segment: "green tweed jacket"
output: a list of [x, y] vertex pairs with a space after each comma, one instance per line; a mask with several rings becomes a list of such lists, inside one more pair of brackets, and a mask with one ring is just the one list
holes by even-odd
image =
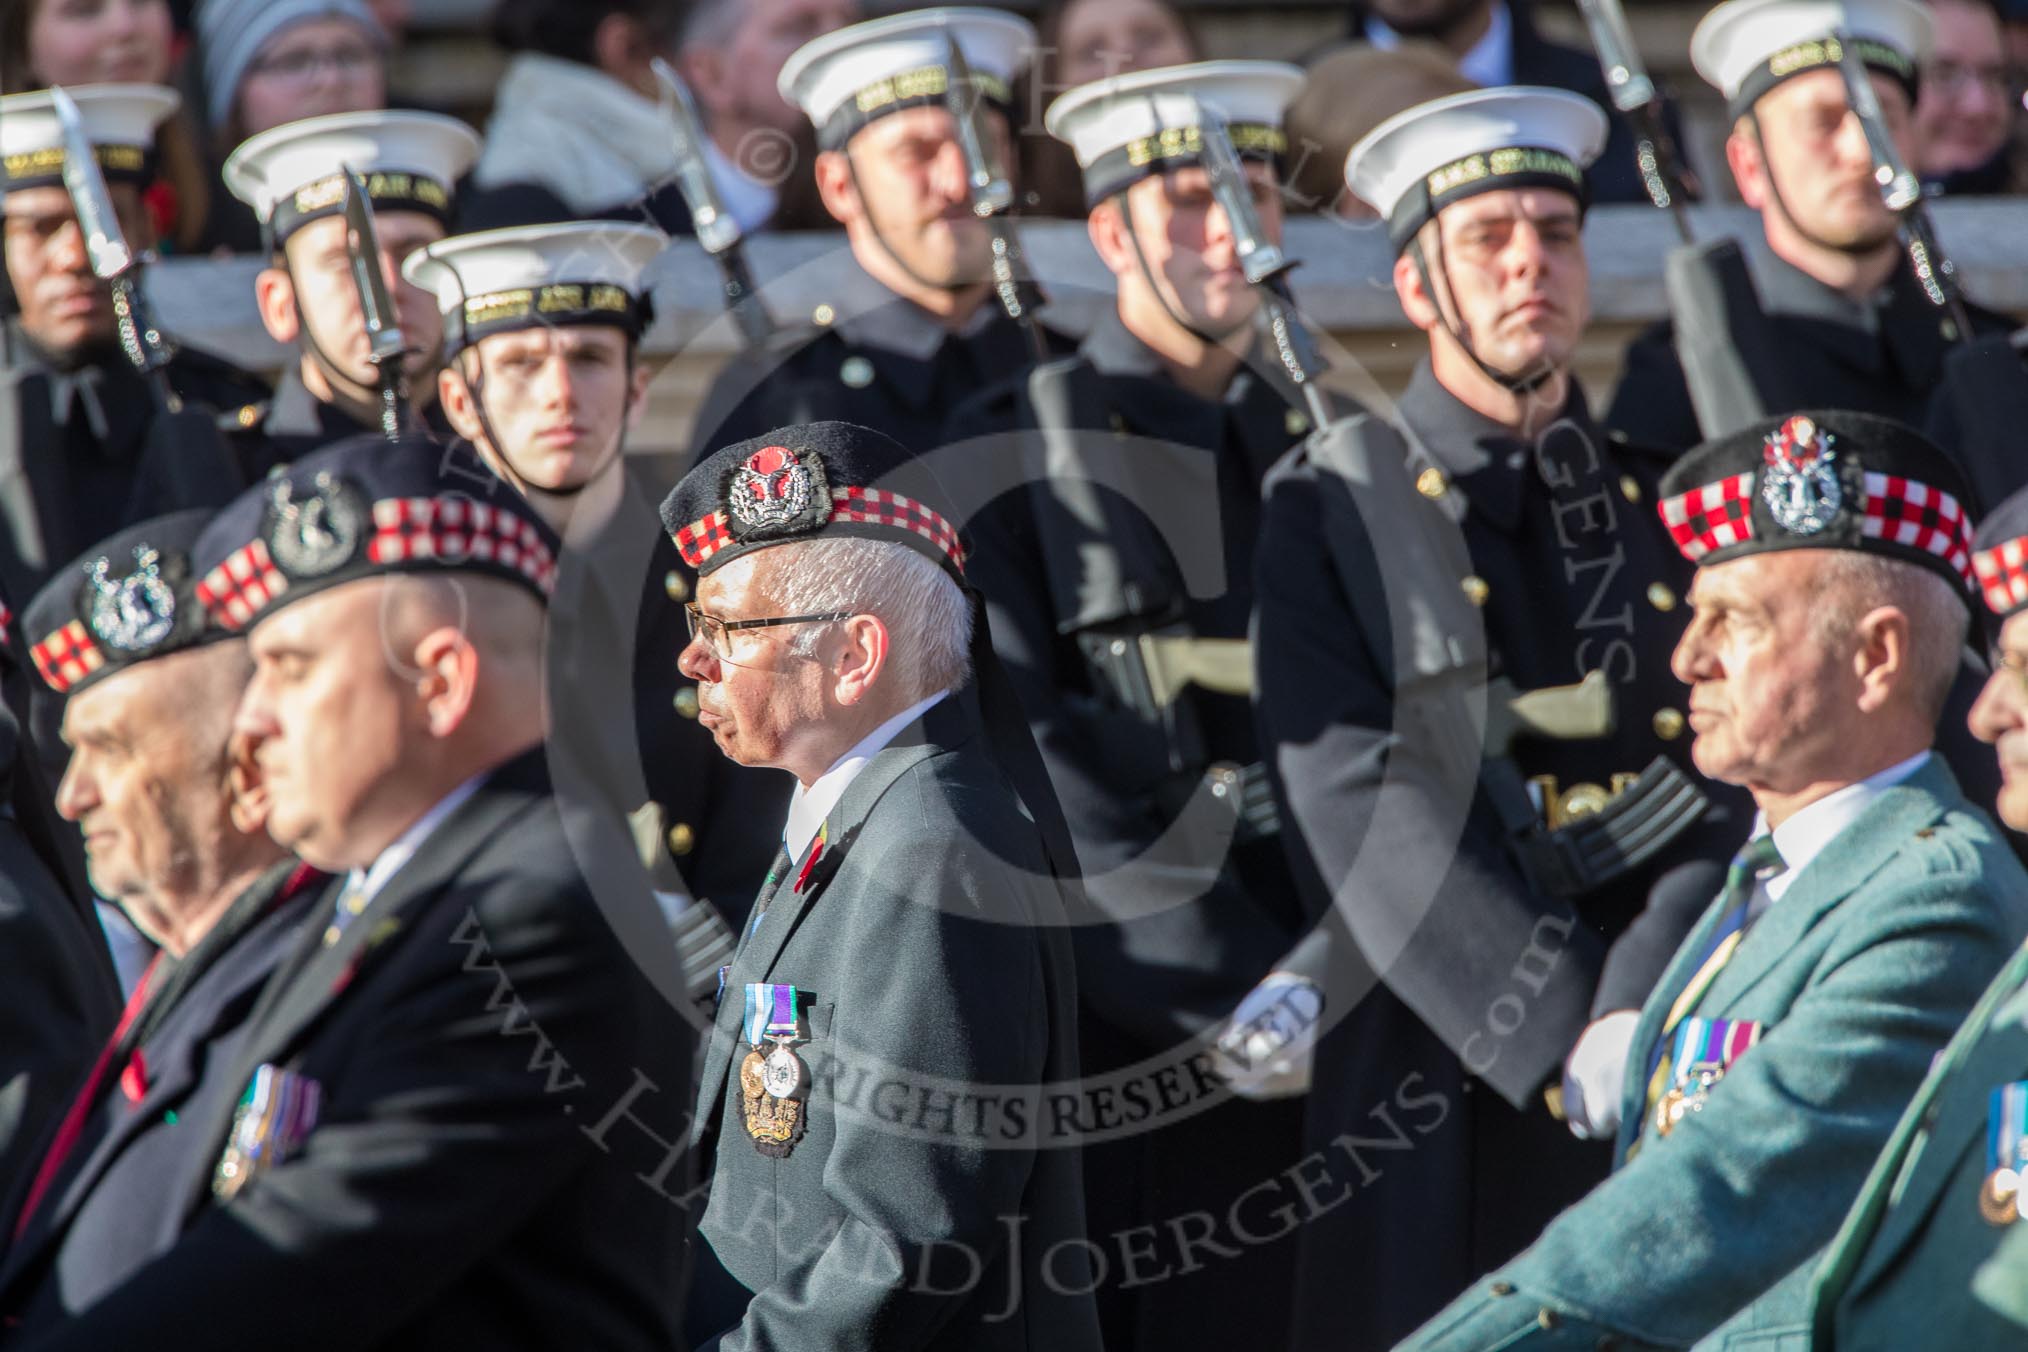
[[1942, 760], [1934, 759], [1887, 791], [1799, 873], [1781, 900], [1760, 917], [1691, 1012], [1700, 1017], [1760, 1022], [1763, 1033], [1711, 1090], [1704, 1108], [1659, 1137], [1645, 1120], [1646, 1067], [1671, 1005], [1691, 981], [1724, 915], [1714, 901], [1645, 1004], [1634, 1039], [1615, 1172], [1510, 1263], [1476, 1284], [1401, 1346], [1419, 1352], [1461, 1352], [1465, 1349], [1686, 1347], [1774, 1352], [1807, 1344], [1809, 1265], [1828, 1241], [1938, 1051], [2028, 928], [2028, 878], [1995, 828], [1962, 794]]
[[1994, 1090], [2028, 1077], [2028, 948], [2022, 948], [1998, 977], [1917, 1092], [1813, 1277], [1814, 1348], [1899, 1349], [1945, 1345], [1958, 1352], [2028, 1346], [2028, 1221], [1990, 1222], [1980, 1213], [1979, 1194], [1988, 1170], [1988, 1105]]

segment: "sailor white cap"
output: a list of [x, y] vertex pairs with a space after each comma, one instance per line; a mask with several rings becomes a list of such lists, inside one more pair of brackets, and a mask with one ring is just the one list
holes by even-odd
[[785, 100], [803, 109], [819, 132], [820, 146], [836, 150], [873, 119], [910, 107], [943, 103], [949, 84], [947, 41], [957, 43], [982, 97], [1010, 108], [1012, 82], [1028, 67], [1036, 45], [1036, 32], [1026, 20], [1002, 11], [972, 7], [948, 7], [907, 12], [857, 24], [823, 35], [794, 52], [781, 69], [777, 87]]
[[363, 175], [374, 209], [417, 211], [449, 223], [454, 185], [479, 157], [480, 137], [462, 121], [438, 114], [404, 110], [379, 110], [309, 118], [270, 129], [242, 143], [227, 160], [222, 175], [231, 194], [252, 206], [278, 245], [306, 222], [342, 211], [345, 169]]
[[1700, 76], [1724, 95], [1734, 116], [1741, 116], [1764, 94], [1787, 78], [1840, 61], [1841, 52], [1832, 35], [1840, 30], [1851, 34], [1863, 63], [1896, 79], [1914, 96], [1919, 65], [1931, 46], [1933, 23], [1926, 7], [1911, 0], [1728, 0], [1708, 13], [1699, 23], [1690, 41], [1692, 62]]
[[411, 254], [401, 269], [407, 281], [436, 295], [452, 349], [462, 349], [493, 333], [540, 327], [599, 325], [620, 328], [636, 338], [651, 320], [652, 308], [642, 275], [667, 244], [667, 236], [651, 226], [614, 222], [585, 221], [510, 228], [445, 238]]
[[1047, 111], [1044, 124], [1052, 135], [1070, 145], [1083, 169], [1089, 203], [1096, 204], [1142, 178], [1201, 161], [1203, 108], [1209, 107], [1225, 122], [1235, 150], [1244, 157], [1274, 159], [1287, 151], [1283, 112], [1303, 86], [1306, 75], [1299, 67], [1274, 61], [1220, 60], [1125, 73], [1076, 87], [1058, 98]]
[[1466, 92], [1427, 102], [1389, 118], [1352, 148], [1345, 169], [1349, 190], [1383, 215], [1397, 253], [1445, 206], [1478, 193], [1507, 188], [1545, 186], [1563, 189], [1584, 202], [1589, 200], [1584, 171], [1602, 151], [1609, 130], [1605, 113], [1590, 99], [1562, 90], [1527, 85]]
[[[151, 176], [152, 149], [157, 128], [182, 102], [174, 89], [146, 84], [97, 84], [67, 87], [106, 180], [145, 184]], [[0, 166], [5, 166], [0, 185], [12, 189], [60, 185], [65, 158], [62, 129], [50, 90], [41, 90], [0, 98]]]

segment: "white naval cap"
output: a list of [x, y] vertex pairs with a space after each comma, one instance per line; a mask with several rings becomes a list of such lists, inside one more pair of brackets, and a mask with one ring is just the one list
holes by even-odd
[[1035, 30], [1027, 21], [1002, 11], [972, 7], [948, 7], [907, 12], [856, 24], [822, 36], [793, 52], [779, 74], [778, 87], [783, 99], [803, 109], [818, 130], [820, 146], [836, 150], [873, 119], [910, 107], [942, 103], [948, 89], [947, 40], [957, 44], [984, 99], [1011, 108], [1013, 81], [1029, 66], [1037, 42]]
[[1831, 36], [1840, 29], [1852, 35], [1863, 63], [1899, 81], [1914, 98], [1919, 65], [1931, 46], [1933, 21], [1926, 7], [1911, 0], [1728, 0], [1705, 15], [1691, 37], [1691, 59], [1698, 74], [1726, 97], [1732, 115], [1741, 116], [1765, 93], [1789, 77], [1840, 61], [1841, 51]]
[[1561, 188], [1586, 203], [1588, 195], [1584, 170], [1598, 157], [1608, 137], [1606, 114], [1588, 98], [1562, 90], [1528, 85], [1465, 92], [1421, 104], [1387, 119], [1352, 148], [1344, 171], [1349, 189], [1387, 220], [1394, 248], [1400, 253], [1423, 225], [1451, 203], [1489, 190], [1540, 186]]
[[[77, 108], [85, 135], [93, 147], [105, 179], [146, 185], [151, 175], [152, 151], [157, 128], [182, 102], [174, 89], [149, 84], [99, 84], [65, 87]], [[47, 89], [0, 98], [0, 186], [16, 189], [61, 185], [65, 157], [62, 129], [51, 92]]]
[[480, 137], [462, 121], [438, 114], [400, 109], [327, 115], [288, 123], [251, 137], [229, 156], [222, 175], [233, 196], [253, 207], [277, 246], [304, 223], [342, 211], [345, 168], [364, 176], [374, 209], [422, 212], [448, 224], [454, 185], [479, 157]]
[[531, 328], [594, 325], [618, 327], [637, 339], [652, 318], [649, 290], [642, 282], [645, 270], [667, 245], [667, 235], [650, 226], [617, 222], [583, 221], [510, 228], [449, 237], [413, 252], [403, 264], [402, 274], [410, 283], [433, 293], [446, 320], [446, 335], [453, 350], [461, 350], [494, 333]]
[[1203, 108], [1208, 107], [1226, 122], [1235, 151], [1246, 157], [1273, 159], [1287, 152], [1283, 112], [1304, 85], [1305, 74], [1299, 67], [1275, 61], [1219, 60], [1130, 72], [1078, 86], [1051, 103], [1044, 120], [1050, 134], [1071, 146], [1084, 173], [1088, 205], [1094, 205], [1147, 176], [1201, 161]]

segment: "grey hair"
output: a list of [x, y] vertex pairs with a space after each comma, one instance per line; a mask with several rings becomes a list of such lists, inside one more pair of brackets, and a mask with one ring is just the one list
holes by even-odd
[[[890, 635], [893, 667], [910, 702], [963, 686], [970, 677], [971, 611], [966, 594], [943, 569], [912, 547], [893, 542], [856, 536], [793, 542], [768, 550], [773, 569], [763, 584], [771, 602], [785, 614], [838, 612], [869, 613], [882, 620]], [[811, 655], [823, 629], [806, 625], [790, 640], [793, 652]]]
[[1941, 715], [1961, 663], [1970, 620], [1969, 605], [1963, 593], [1932, 569], [1898, 559], [1848, 550], [1828, 551], [1817, 584], [1823, 601], [1816, 613], [1815, 634], [1821, 641], [1845, 638], [1868, 611], [1887, 605], [1900, 610], [1909, 621], [1910, 690], [1919, 710], [1932, 722]]

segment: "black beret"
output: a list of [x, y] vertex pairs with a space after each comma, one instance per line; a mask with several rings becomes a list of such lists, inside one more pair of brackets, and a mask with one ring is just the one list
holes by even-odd
[[357, 579], [398, 573], [461, 572], [493, 575], [524, 585], [545, 601], [554, 586], [561, 546], [557, 536], [526, 500], [505, 485], [468, 451], [409, 434], [395, 441], [374, 435], [349, 438], [301, 459], [227, 504], [199, 539], [192, 555], [199, 598], [217, 626], [239, 633], [281, 605]]
[[1691, 450], [1673, 465], [1662, 480], [1659, 514], [1685, 558], [1702, 567], [1742, 556], [1798, 548], [1844, 549], [1892, 557], [1927, 567], [1951, 581], [1969, 603], [1972, 590], [1971, 525], [1964, 504], [1969, 498], [1963, 477], [1949, 457], [1915, 430], [1892, 420], [1859, 412], [1829, 410], [1802, 412], [1762, 421]]
[[211, 624], [199, 599], [191, 552], [213, 513], [206, 508], [155, 517], [114, 534], [53, 575], [31, 600], [21, 624], [36, 669], [53, 692], [68, 695], [141, 662], [234, 636]]
[[962, 584], [964, 552], [932, 474], [909, 450], [881, 432], [840, 421], [786, 427], [717, 451], [696, 465], [666, 498], [661, 509], [662, 522], [686, 561], [703, 576], [745, 553], [771, 545], [824, 536], [854, 536], [899, 542], [921, 551]]
[[1974, 570], [1988, 608], [2003, 619], [2028, 607], [2028, 489], [2022, 489], [2004, 500], [1980, 522], [1975, 537]]

